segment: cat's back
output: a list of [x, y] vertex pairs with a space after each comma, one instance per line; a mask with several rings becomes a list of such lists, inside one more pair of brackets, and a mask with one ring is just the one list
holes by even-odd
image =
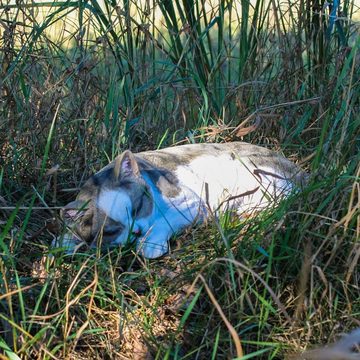
[[291, 178], [298, 183], [302, 183], [306, 176], [300, 167], [280, 154], [264, 147], [243, 142], [232, 142], [219, 144], [212, 143], [196, 144], [190, 144], [166, 148], [159, 150], [142, 152], [137, 154], [137, 156], [156, 167], [166, 169], [171, 171], [175, 171], [182, 167], [192, 167], [190, 168], [205, 167], [209, 172], [220, 171], [224, 166], [225, 161], [229, 166], [240, 167], [247, 167], [252, 170], [257, 168], [272, 171], [286, 178]]

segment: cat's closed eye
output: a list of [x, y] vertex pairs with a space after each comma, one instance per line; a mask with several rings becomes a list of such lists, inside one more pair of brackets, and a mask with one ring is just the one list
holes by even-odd
[[123, 230], [123, 226], [121, 225], [117, 225], [115, 226], [109, 226], [104, 228], [103, 231], [103, 236], [107, 237], [111, 237], [117, 235]]

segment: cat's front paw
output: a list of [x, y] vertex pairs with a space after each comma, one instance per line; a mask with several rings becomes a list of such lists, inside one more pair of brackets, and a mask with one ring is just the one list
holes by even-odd
[[137, 254], [138, 253], [142, 256], [149, 259], [152, 259], [160, 257], [164, 255], [168, 252], [169, 248], [168, 241], [160, 242], [151, 241], [150, 239], [139, 239], [136, 246], [137, 250]]

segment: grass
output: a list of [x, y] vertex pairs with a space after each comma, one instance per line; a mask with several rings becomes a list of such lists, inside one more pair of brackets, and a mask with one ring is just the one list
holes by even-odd
[[[360, 326], [359, 276], [360, 192], [359, 185], [360, 167], [359, 9], [355, 0], [341, 1], [341, 13], [333, 6], [339, 18], [333, 23], [332, 9], [317, 1], [229, 1], [210, 2], [200, 1], [121, 2], [117, 5], [107, 0], [101, 4], [94, 0], [88, 2], [22, 3], [0, 5], [0, 83], [0, 274], [0, 359], [8, 359], [115, 359], [138, 358], [171, 359], [234, 358], [279, 359], [333, 341], [341, 334]], [[306, 189], [257, 217], [245, 220], [214, 219], [206, 225], [192, 229], [172, 241], [172, 253], [163, 259], [148, 261], [135, 256], [131, 248], [103, 252], [95, 251], [70, 257], [50, 246], [52, 239], [64, 230], [57, 211], [75, 196], [78, 189], [89, 176], [126, 148], [137, 151], [191, 142], [213, 142], [243, 140], [280, 151], [312, 174]]]

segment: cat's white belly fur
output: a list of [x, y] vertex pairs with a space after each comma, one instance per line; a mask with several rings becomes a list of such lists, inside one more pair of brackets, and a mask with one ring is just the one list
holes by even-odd
[[[228, 155], [216, 156], [203, 156], [194, 160], [186, 166], [181, 166], [176, 170], [176, 174], [183, 189], [188, 189], [181, 196], [188, 198], [192, 195], [207, 206], [214, 210], [223, 204], [225, 208], [236, 208], [239, 214], [246, 211], [251, 211], [257, 209], [262, 209], [282, 196], [288, 194], [292, 188], [292, 183], [284, 178], [283, 174], [275, 173], [274, 168], [262, 167], [263, 172], [260, 176], [254, 174], [254, 165], [247, 161], [235, 159]], [[239, 196], [238, 198], [228, 201], [232, 197], [247, 193], [251, 193], [249, 195]], [[271, 176], [272, 173], [278, 176]]]

